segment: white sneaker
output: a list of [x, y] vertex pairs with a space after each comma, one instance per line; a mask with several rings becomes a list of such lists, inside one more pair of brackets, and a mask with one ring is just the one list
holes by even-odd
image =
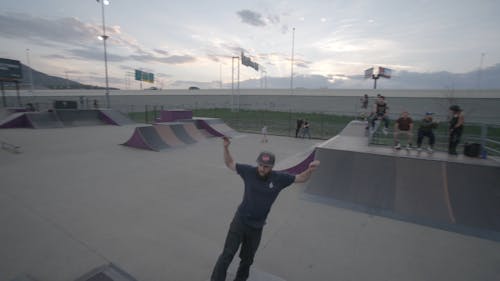
[[384, 126], [383, 130], [382, 130], [384, 135], [388, 135], [388, 131]]
[[399, 143], [395, 145], [394, 148], [396, 149], [400, 149], [401, 147]]
[[421, 152], [422, 150], [421, 146], [420, 148], [419, 146], [417, 149], [418, 152]]
[[407, 144], [406, 147], [407, 150], [410, 150], [411, 149], [411, 145], [409, 144]]
[[433, 153], [433, 149], [431, 147], [427, 147], [427, 151], [430, 153]]

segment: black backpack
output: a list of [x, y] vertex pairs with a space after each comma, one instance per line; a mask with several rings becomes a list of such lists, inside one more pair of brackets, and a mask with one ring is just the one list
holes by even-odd
[[464, 148], [464, 155], [471, 157], [479, 157], [481, 152], [481, 145], [478, 143], [465, 143]]

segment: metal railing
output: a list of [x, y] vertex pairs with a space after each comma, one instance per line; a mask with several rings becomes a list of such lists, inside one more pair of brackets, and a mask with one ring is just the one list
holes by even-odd
[[[464, 132], [461, 138], [458, 148], [459, 151], [463, 151], [465, 143], [479, 143], [481, 146], [481, 152], [486, 151], [486, 153], [483, 157], [487, 155], [494, 156], [500, 156], [500, 126], [488, 124], [471, 124], [465, 123]], [[448, 123], [441, 123], [440, 125], [441, 129], [435, 131], [435, 139], [434, 150], [441, 151], [448, 151], [448, 135], [447, 133]], [[393, 129], [389, 128], [387, 136], [383, 134], [380, 129], [375, 132], [372, 139], [371, 144], [393, 146], [394, 144]], [[416, 146], [416, 141], [418, 129], [414, 129], [412, 141], [413, 146]], [[427, 139], [424, 139], [423, 146], [427, 146]], [[404, 140], [404, 136], [401, 136], [400, 140]], [[418, 125], [414, 127], [418, 128]], [[403, 141], [404, 144], [407, 144]]]

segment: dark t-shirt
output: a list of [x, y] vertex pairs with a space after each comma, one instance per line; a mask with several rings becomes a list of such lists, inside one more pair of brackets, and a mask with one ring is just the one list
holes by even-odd
[[382, 103], [376, 103], [376, 114], [379, 116], [384, 115], [386, 112], [388, 108], [388, 105], [384, 102]]
[[410, 117], [406, 118], [401, 117], [396, 121], [398, 125], [398, 129], [404, 131], [408, 131], [410, 128], [410, 124], [414, 123], [413, 122], [413, 121]]
[[272, 171], [267, 180], [263, 180], [258, 177], [257, 167], [244, 164], [236, 164], [236, 171], [242, 178], [244, 182], [244, 192], [243, 199], [238, 208], [236, 215], [240, 217], [243, 223], [255, 228], [263, 228], [272, 205], [280, 192], [285, 188], [292, 184], [295, 180], [295, 176], [285, 173], [274, 171]]

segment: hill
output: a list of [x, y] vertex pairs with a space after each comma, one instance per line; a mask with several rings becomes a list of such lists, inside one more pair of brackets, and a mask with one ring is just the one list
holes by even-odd
[[[71, 80], [55, 76], [52, 76], [36, 70], [32, 69], [28, 66], [22, 64], [22, 78], [19, 84], [20, 89], [31, 89], [30, 76], [31, 70], [34, 84], [34, 89], [106, 89], [103, 87], [97, 86], [84, 84]], [[5, 88], [8, 89], [14, 89], [15, 87], [14, 83], [4, 82]], [[110, 86], [109, 90], [118, 90], [118, 88], [111, 88]]]

